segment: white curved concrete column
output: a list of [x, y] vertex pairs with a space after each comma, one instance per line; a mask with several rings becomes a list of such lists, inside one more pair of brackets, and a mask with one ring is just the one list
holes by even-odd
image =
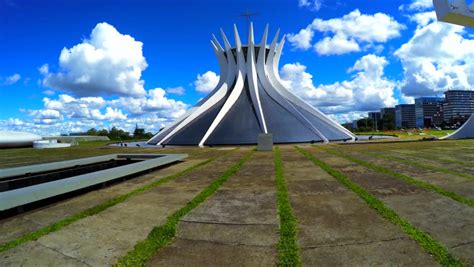
[[[240, 39], [236, 25], [234, 23], [234, 31], [236, 46], [236, 53], [237, 63], [238, 67], [236, 73], [236, 81], [233, 89], [218, 114], [205, 134], [199, 143], [199, 146], [202, 147], [209, 137], [214, 131], [221, 122], [225, 116], [230, 110], [234, 105], [241, 94], [243, 90], [244, 86], [245, 68], [245, 62], [241, 44]], [[227, 58], [233, 58], [230, 50]]]
[[279, 32], [279, 28], [269, 48], [268, 60], [267, 58], [266, 61], [263, 54], [263, 58], [259, 58], [259, 63], [257, 64], [259, 68], [259, 74], [260, 81], [264, 84], [263, 86], [265, 90], [272, 98], [289, 112], [304, 125], [310, 130], [318, 136], [325, 142], [329, 142], [328, 141], [327, 137], [317, 129], [317, 127], [310, 122], [284, 95], [279, 92], [276, 87], [276, 83], [272, 80], [272, 76], [273, 68], [271, 67], [277, 50], [277, 43]]
[[[177, 126], [160, 141], [157, 145], [160, 145], [164, 142], [171, 138], [177, 133], [181, 130], [187, 125], [196, 119], [207, 111], [216, 104], [226, 97], [228, 91], [232, 85], [234, 81], [234, 73], [236, 68], [236, 64], [234, 58], [229, 56], [225, 57], [224, 55], [224, 51], [218, 49], [218, 46], [213, 46], [217, 49], [215, 51], [220, 54], [220, 59], [219, 64], [223, 64], [226, 70], [225, 75], [227, 76], [225, 80], [213, 95], [212, 95], [198, 107]], [[227, 54], [231, 53], [231, 47], [223, 31], [222, 32]]]
[[[246, 67], [247, 71], [247, 80], [249, 88], [251, 99], [257, 114], [256, 113], [260, 126], [264, 133], [268, 133], [264, 115], [260, 99], [258, 88], [258, 78], [255, 63], [255, 51], [253, 29], [253, 24], [251, 22], [249, 32], [248, 43]], [[260, 53], [265, 53], [265, 45], [262, 52], [262, 48], [260, 48]]]
[[195, 106], [200, 106], [219, 90], [226, 81], [227, 77], [228, 69], [228, 65], [227, 60], [224, 53], [225, 52], [224, 50], [214, 35], [212, 35], [214, 40], [211, 40], [211, 44], [218, 60], [219, 68], [219, 80], [217, 84], [213, 90], [207, 95], [198, 102]]
[[269, 57], [267, 61], [267, 66], [272, 69], [269, 72], [269, 78], [275, 86], [275, 89], [287, 99], [295, 105], [299, 106], [310, 113], [319, 118], [324, 122], [326, 122], [327, 126], [338, 129], [346, 134], [349, 139], [355, 140], [355, 135], [345, 128], [338, 123], [334, 121], [328, 117], [320, 111], [311, 105], [304, 101], [294, 94], [289, 91], [283, 84], [279, 75], [278, 66], [281, 55], [283, 48], [285, 38], [283, 37], [281, 41], [275, 49], [275, 54]]

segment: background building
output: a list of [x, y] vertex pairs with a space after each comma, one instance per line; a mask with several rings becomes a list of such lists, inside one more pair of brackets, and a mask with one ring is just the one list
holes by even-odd
[[388, 107], [386, 108], [382, 108], [380, 111], [382, 122], [382, 129], [385, 130], [394, 130], [396, 126], [395, 125], [395, 108], [393, 107]]
[[415, 128], [416, 126], [415, 105], [413, 104], [400, 104], [395, 107], [395, 117], [396, 127], [399, 128], [404, 128], [406, 129], [411, 128]]
[[446, 101], [443, 105], [444, 120], [447, 124], [452, 125], [459, 125], [465, 122], [474, 111], [474, 91], [470, 90], [450, 90], [445, 92], [445, 97]]
[[353, 129], [357, 129], [358, 127], [358, 120], [353, 120], [352, 123], [352, 127]]
[[436, 97], [423, 97], [415, 99], [415, 105], [416, 127], [419, 128], [428, 128], [440, 126], [443, 122], [443, 108], [444, 98]]
[[378, 130], [381, 128], [381, 113], [379, 112], [368, 112], [368, 117], [372, 122], [372, 124], [373, 130], [377, 131]]

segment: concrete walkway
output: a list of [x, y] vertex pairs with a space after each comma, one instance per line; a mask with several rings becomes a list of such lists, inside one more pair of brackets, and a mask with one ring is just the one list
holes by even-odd
[[236, 175], [232, 177], [209, 199], [190, 213], [179, 223], [177, 237], [173, 243], [157, 253], [149, 264], [151, 266], [273, 266], [277, 263], [276, 250], [276, 245], [279, 239], [278, 226], [279, 221], [277, 216], [273, 152], [256, 152], [253, 156], [241, 169]]
[[281, 149], [284, 165], [284, 171], [294, 212], [299, 222], [298, 229], [298, 244], [301, 250], [302, 263], [306, 266], [382, 266], [407, 265], [416, 266], [437, 265], [429, 255], [395, 225], [381, 217], [353, 192], [348, 190], [335, 179], [291, 147], [285, 147]]
[[[362, 160], [388, 168], [396, 172], [410, 176], [418, 180], [424, 181], [444, 189], [458, 194], [467, 198], [474, 199], [474, 180], [449, 173], [426, 169], [419, 167], [417, 167], [395, 161], [390, 160], [377, 157], [377, 155], [369, 155], [358, 153], [351, 153], [352, 156]], [[404, 159], [420, 163], [418, 159], [406, 157]], [[468, 174], [468, 172], [463, 171], [460, 166], [460, 169], [456, 171]], [[393, 152], [387, 152], [390, 157]], [[394, 155], [399, 157], [399, 155]]]
[[121, 203], [95, 215], [80, 220], [56, 232], [51, 233], [38, 239], [24, 244], [0, 254], [0, 266], [106, 266], [114, 264], [118, 258], [132, 249], [137, 242], [146, 238], [148, 234], [154, 227], [163, 223], [168, 216], [183, 206], [239, 159], [245, 151], [237, 151], [224, 158], [220, 158], [206, 166], [186, 175], [135, 196]]
[[78, 213], [93, 207], [120, 195], [125, 194], [143, 186], [158, 180], [162, 178], [184, 170], [203, 161], [195, 159], [172, 165], [168, 167], [154, 171], [144, 175], [97, 190], [92, 191], [42, 208], [23, 213], [13, 217], [0, 221], [0, 244], [13, 240], [19, 237], [37, 230], [57, 222], [67, 217]]
[[470, 265], [474, 264], [474, 209], [468, 206], [436, 193], [430, 192], [405, 183], [396, 178], [372, 171], [353, 162], [337, 156], [318, 150], [315, 156], [326, 162], [338, 170], [376, 196], [386, 205], [417, 228], [431, 235], [434, 239], [443, 244], [447, 247], [449, 252], [458, 257]]

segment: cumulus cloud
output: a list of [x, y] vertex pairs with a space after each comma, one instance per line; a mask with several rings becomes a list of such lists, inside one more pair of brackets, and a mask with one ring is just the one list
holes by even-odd
[[185, 89], [181, 86], [177, 87], [175, 87], [166, 89], [166, 92], [170, 94], [183, 95], [185, 94]]
[[[5, 127], [17, 130], [26, 130], [45, 135], [85, 131], [91, 128], [103, 128], [118, 127], [132, 132], [137, 123], [148, 131], [156, 132], [162, 127], [184, 113], [188, 107], [184, 102], [170, 99], [167, 94], [174, 94], [183, 95], [185, 90], [181, 86], [167, 89], [157, 88], [145, 90], [144, 82], [141, 78], [141, 72], [148, 66], [142, 53], [142, 43], [127, 35], [121, 34], [112, 26], [106, 23], [99, 23], [92, 31], [89, 38], [71, 48], [64, 48], [61, 53], [59, 61], [59, 68], [57, 72], [52, 71], [48, 63], [41, 66], [37, 69], [44, 78], [39, 83], [56, 90], [47, 89], [42, 91], [47, 97], [43, 97], [43, 108], [34, 110], [19, 110], [29, 115], [30, 119], [11, 118], [7, 120], [0, 120], [0, 127]], [[219, 76], [206, 73], [201, 78], [209, 83]], [[63, 92], [56, 96], [57, 91]]]
[[43, 64], [42, 66], [38, 68], [38, 71], [41, 73], [39, 74], [46, 75], [49, 73], [49, 65], [47, 64]]
[[404, 11], [402, 10], [415, 11], [422, 11], [433, 8], [433, 0], [412, 0], [410, 4], [406, 5], [403, 5], [399, 6], [399, 10]]
[[141, 73], [148, 66], [142, 52], [142, 42], [137, 41], [129, 35], [122, 34], [115, 29], [112, 25], [105, 23], [98, 23], [90, 34], [89, 38], [71, 48], [63, 48], [59, 58], [59, 71], [55, 73], [50, 72], [49, 65], [44, 65], [38, 70], [44, 75], [43, 84], [46, 86], [61, 90], [67, 91], [79, 96], [115, 95], [130, 96], [141, 96], [145, 95], [144, 82], [141, 78]]
[[216, 73], [211, 71], [207, 71], [206, 73], [197, 75], [197, 79], [194, 82], [194, 86], [195, 84], [196, 91], [203, 93], [208, 93], [212, 91], [217, 85], [219, 81], [219, 77]]
[[134, 117], [142, 115], [149, 113], [154, 113], [158, 114], [162, 117], [168, 119], [174, 119], [180, 116], [186, 111], [187, 105], [181, 101], [170, 99], [165, 96], [166, 91], [161, 88], [156, 88], [148, 91], [144, 97], [137, 98], [133, 97], [122, 97], [108, 102], [112, 107], [123, 108]]
[[314, 77], [306, 71], [306, 66], [299, 63], [289, 64], [284, 65], [280, 71], [281, 76], [287, 87], [300, 97], [323, 111], [341, 119], [346, 118], [343, 115], [349, 112], [363, 112], [377, 110], [383, 107], [396, 105], [398, 102], [394, 95], [397, 83], [384, 77], [384, 69], [388, 63], [386, 58], [371, 54], [367, 54], [355, 62], [355, 64], [347, 71], [353, 75], [352, 79], [330, 84], [323, 84], [315, 86], [312, 79]]
[[353, 39], [349, 39], [340, 35], [336, 35], [332, 37], [326, 37], [319, 41], [314, 46], [317, 53], [321, 55], [340, 55], [352, 52], [356, 52], [361, 50], [358, 43]]
[[51, 124], [59, 121], [63, 119], [63, 118], [59, 111], [51, 109], [44, 109], [42, 110], [28, 110], [27, 113], [31, 116], [33, 117], [35, 123], [38, 124]]
[[156, 88], [148, 91], [146, 95], [139, 97], [121, 97], [114, 99], [105, 99], [99, 96], [93, 97], [76, 97], [65, 94], [61, 94], [55, 98], [43, 97], [43, 108], [36, 110], [24, 110], [31, 118], [31, 120], [21, 120], [17, 118], [11, 118], [8, 120], [0, 120], [0, 124], [12, 129], [33, 131], [45, 135], [64, 133], [85, 131], [91, 128], [109, 128], [113, 126], [132, 131], [137, 123], [143, 127], [148, 131], [156, 132], [162, 127], [182, 115], [189, 106], [182, 102], [167, 98], [165, 90], [160, 88]]
[[474, 81], [474, 39], [467, 38], [463, 27], [445, 23], [440, 23], [433, 20], [433, 12], [429, 12], [412, 15], [413, 19], [419, 23], [411, 39], [400, 47], [394, 54], [401, 60], [404, 72], [404, 79], [401, 86], [402, 92], [408, 96], [423, 96], [440, 94], [449, 89], [470, 89]]
[[321, 0], [299, 0], [298, 2], [298, 6], [300, 7], [304, 7], [308, 8], [312, 11], [319, 11], [321, 8], [323, 4], [323, 1]]
[[[12, 75], [4, 78], [3, 85], [12, 85], [16, 83], [21, 79], [21, 75], [17, 73], [16, 73]], [[1, 79], [0, 77], [0, 81], [1, 83]]]
[[122, 111], [119, 109], [114, 109], [110, 107], [107, 107], [106, 110], [105, 114], [101, 114], [100, 111], [96, 110], [93, 110], [92, 114], [94, 119], [105, 120], [111, 121], [116, 120], [123, 120], [127, 119], [127, 115], [124, 115]]
[[314, 35], [314, 31], [310, 28], [304, 28], [306, 29], [301, 29], [298, 33], [294, 34], [288, 34], [287, 37], [288, 41], [293, 45], [293, 47], [304, 50], [306, 50], [312, 47], [312, 46], [311, 42]]
[[50, 89], [42, 91], [43, 94], [50, 96], [54, 95], [56, 93], [52, 90], [48, 90]]
[[431, 22], [436, 20], [436, 15], [435, 11], [430, 11], [432, 12], [427, 12], [417, 13], [409, 16], [409, 19], [412, 21], [416, 22], [418, 25], [419, 26], [425, 26]]
[[368, 116], [366, 111], [362, 112], [358, 112], [356, 111], [354, 112], [341, 113], [333, 114], [328, 114], [329, 117], [334, 120], [340, 123], [352, 122], [352, 121], [361, 119]]
[[311, 41], [315, 31], [322, 32], [327, 36], [317, 42], [314, 46], [317, 53], [321, 55], [345, 54], [351, 52], [360, 51], [360, 45], [364, 43], [364, 47], [369, 48], [378, 43], [384, 43], [389, 40], [400, 36], [400, 31], [406, 28], [405, 26], [396, 21], [393, 17], [383, 13], [378, 13], [371, 15], [363, 14], [357, 9], [342, 17], [325, 20], [317, 18], [309, 25], [305, 28], [301, 30], [296, 34], [290, 34], [288, 40], [293, 47], [301, 49], [309, 49], [311, 46]]

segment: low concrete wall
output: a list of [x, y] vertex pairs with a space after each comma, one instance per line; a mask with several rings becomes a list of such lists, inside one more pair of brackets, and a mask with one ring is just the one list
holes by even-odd
[[67, 143], [75, 141], [79, 142], [90, 141], [110, 141], [110, 139], [106, 136], [50, 136], [46, 137], [43, 137], [43, 140], [57, 140], [60, 142]]

